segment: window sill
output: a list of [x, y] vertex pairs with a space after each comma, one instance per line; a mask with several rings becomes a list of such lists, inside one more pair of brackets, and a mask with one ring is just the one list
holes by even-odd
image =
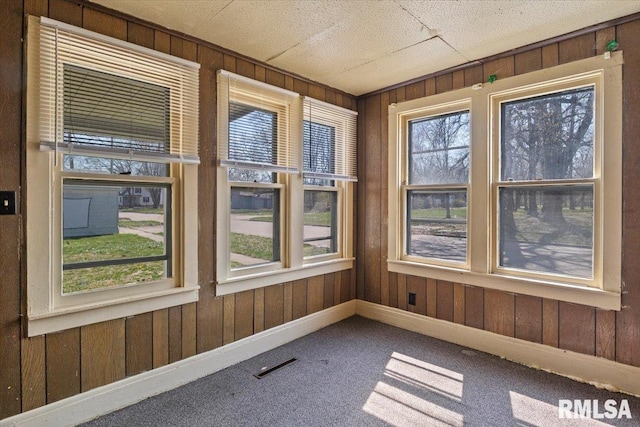
[[120, 299], [73, 307], [53, 310], [43, 314], [29, 314], [28, 319], [28, 336], [31, 337], [72, 328], [134, 315], [198, 301], [199, 286], [191, 286], [187, 288], [175, 288], [142, 295], [138, 297], [125, 297]]
[[557, 282], [537, 280], [494, 274], [486, 274], [451, 268], [431, 266], [409, 261], [388, 261], [388, 271], [393, 272], [459, 283], [518, 294], [534, 296], [590, 306], [602, 309], [619, 311], [621, 307], [621, 294], [617, 292]]
[[239, 277], [230, 278], [217, 284], [216, 289], [216, 295], [221, 296], [283, 283], [315, 276], [332, 273], [353, 268], [353, 258], [341, 258], [327, 261], [310, 264], [297, 268], [279, 269], [281, 270], [246, 275]]

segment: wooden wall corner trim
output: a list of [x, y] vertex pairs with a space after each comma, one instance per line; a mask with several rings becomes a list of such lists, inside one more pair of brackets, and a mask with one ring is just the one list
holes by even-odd
[[527, 341], [416, 314], [402, 310], [360, 300], [356, 300], [356, 314], [374, 320], [404, 329], [495, 355], [527, 366], [557, 374], [604, 389], [640, 396], [640, 368], [615, 362], [604, 358], [587, 355]]
[[256, 334], [204, 353], [199, 354], [159, 368], [100, 387], [88, 391], [11, 417], [0, 420], [0, 427], [35, 427], [45, 425], [75, 425], [124, 407], [214, 373], [347, 318], [355, 314], [356, 300], [346, 302]]

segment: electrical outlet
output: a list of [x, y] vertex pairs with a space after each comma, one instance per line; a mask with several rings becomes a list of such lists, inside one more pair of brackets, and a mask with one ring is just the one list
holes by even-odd
[[0, 215], [16, 215], [16, 193], [13, 191], [0, 191]]
[[410, 292], [408, 295], [408, 304], [411, 305], [416, 305], [416, 294]]

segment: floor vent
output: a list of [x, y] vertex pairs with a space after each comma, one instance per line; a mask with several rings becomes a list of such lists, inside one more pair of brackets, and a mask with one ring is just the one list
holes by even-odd
[[261, 379], [267, 375], [294, 362], [298, 359], [292, 358], [288, 360], [273, 367], [269, 368], [263, 368], [259, 373], [255, 374], [254, 373], [254, 377]]

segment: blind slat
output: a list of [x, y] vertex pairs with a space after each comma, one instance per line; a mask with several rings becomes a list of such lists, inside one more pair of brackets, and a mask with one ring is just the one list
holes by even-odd
[[296, 173], [300, 170], [299, 161], [300, 153], [297, 142], [300, 133], [301, 113], [301, 101], [298, 95], [276, 88], [270, 89], [269, 85], [259, 82], [253, 82], [248, 79], [226, 72], [218, 72], [218, 119], [220, 123], [218, 153], [221, 166], [257, 169], [273, 172]]
[[148, 152], [169, 162], [191, 162], [198, 157], [199, 64], [145, 50], [136, 46], [44, 18], [45, 25], [40, 24], [40, 18], [29, 17], [28, 54], [39, 56], [35, 66], [38, 77], [40, 109], [39, 134], [42, 143], [57, 142], [60, 149], [73, 150], [76, 145], [88, 148], [87, 155], [122, 158], [123, 154], [134, 160]]
[[357, 113], [349, 110], [308, 97], [304, 97], [303, 106], [303, 117], [304, 121], [303, 134], [303, 160], [304, 176], [310, 178], [319, 178], [340, 180], [357, 181], [356, 156]]

